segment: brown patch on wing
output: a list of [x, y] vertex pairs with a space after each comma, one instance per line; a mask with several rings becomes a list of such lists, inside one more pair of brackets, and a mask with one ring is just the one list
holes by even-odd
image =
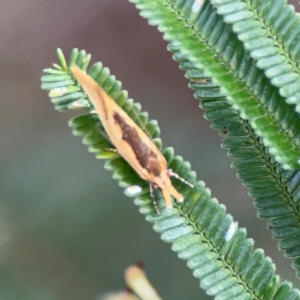
[[116, 122], [120, 127], [122, 131], [122, 139], [126, 141], [131, 147], [140, 165], [150, 173], [154, 174], [155, 176], [159, 176], [161, 173], [161, 168], [156, 155], [148, 146], [148, 145], [141, 140], [135, 128], [128, 125], [124, 120], [118, 113], [114, 113], [114, 118]]

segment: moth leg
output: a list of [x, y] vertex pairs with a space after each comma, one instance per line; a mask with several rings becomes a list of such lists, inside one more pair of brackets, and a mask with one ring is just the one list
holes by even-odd
[[104, 148], [104, 150], [103, 150], [97, 154], [97, 157], [101, 159], [110, 159], [117, 158], [121, 157], [121, 156], [117, 150], [118, 149], [112, 148], [108, 147], [110, 148]]
[[113, 153], [118, 153], [119, 154], [118, 150], [114, 148], [105, 148], [106, 151], [115, 152]]
[[[105, 131], [100, 128], [99, 123], [97, 126], [97, 130], [100, 135], [102, 135], [102, 137], [113, 145], [111, 142], [109, 137]], [[115, 148], [105, 148], [106, 151], [116, 153], [119, 155], [117, 156], [116, 157], [120, 156], [120, 155], [117, 149]]]
[[168, 169], [167, 172], [168, 176], [170, 177], [174, 177], [178, 179], [182, 182], [191, 187], [192, 188], [195, 186], [193, 185], [181, 177], [176, 173], [173, 172], [172, 169]]
[[97, 131], [101, 136], [102, 134], [102, 137], [113, 145], [108, 135], [105, 131], [100, 122], [98, 122], [97, 124], [96, 122], [96, 127]]
[[154, 184], [150, 182], [149, 184], [150, 194], [151, 197], [156, 211], [159, 216], [160, 212], [158, 207], [157, 204], [155, 197], [154, 190], [154, 188], [156, 188]]

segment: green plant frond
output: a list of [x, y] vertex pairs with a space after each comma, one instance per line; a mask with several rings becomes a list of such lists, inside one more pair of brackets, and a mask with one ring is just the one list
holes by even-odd
[[243, 119], [248, 120], [250, 125], [254, 130], [257, 136], [261, 137], [263, 142], [270, 150], [275, 159], [287, 169], [299, 169], [300, 145], [298, 115], [292, 106], [286, 103], [276, 87], [271, 84], [269, 79], [265, 76], [264, 71], [258, 68], [248, 52], [244, 48], [243, 43], [239, 40], [229, 24], [224, 23], [222, 16], [218, 15], [216, 10], [209, 1], [205, 1], [197, 16], [193, 10], [195, 1], [169, 0], [131, 0], [141, 11], [141, 15], [148, 18], [150, 24], [157, 25], [159, 30], [163, 32], [165, 39], [176, 44], [184, 55], [188, 55], [190, 61], [194, 63], [197, 68], [204, 69], [207, 75], [213, 78], [214, 82], [222, 87], [222, 92], [239, 112]]
[[186, 72], [186, 76], [190, 81], [189, 85], [195, 92], [195, 98], [200, 101], [200, 107], [205, 110], [205, 118], [211, 121], [211, 128], [218, 130], [223, 139], [222, 146], [228, 150], [228, 155], [234, 159], [232, 165], [237, 171], [237, 176], [242, 180], [244, 185], [250, 189], [250, 196], [255, 199], [254, 204], [258, 209], [258, 216], [262, 218], [270, 218], [268, 224], [268, 228], [273, 230], [272, 237], [279, 240], [279, 248], [284, 251], [286, 256], [290, 258], [295, 258], [293, 266], [297, 271], [297, 276], [300, 277], [300, 232], [300, 215], [298, 202], [300, 202], [300, 172], [285, 170], [273, 160], [266, 148], [256, 136], [248, 121], [242, 119], [232, 105], [220, 91], [219, 87], [211, 81], [203, 71], [196, 68], [193, 63], [189, 61], [188, 57], [180, 53], [179, 48], [170, 43], [167, 48], [174, 53], [173, 58], [180, 63], [179, 67]]
[[[188, 267], [192, 269], [195, 277], [201, 279], [200, 283], [207, 293], [221, 299], [300, 299], [300, 292], [292, 288], [291, 284], [286, 282], [280, 283], [279, 277], [274, 274], [275, 267], [270, 258], [266, 257], [261, 249], [254, 250], [254, 242], [246, 237], [245, 229], [239, 229], [230, 215], [226, 213], [224, 205], [220, 205], [216, 199], [211, 197], [210, 191], [201, 180], [196, 182], [195, 173], [191, 171], [189, 163], [183, 161], [181, 157], [175, 156], [172, 149], [168, 148], [163, 153], [170, 168], [180, 176], [195, 185], [192, 189], [174, 178], [173, 185], [183, 194], [185, 200], [182, 204], [174, 203], [173, 209], [167, 209], [161, 196], [158, 200], [160, 212], [159, 216], [155, 210], [149, 192], [148, 184], [139, 177], [122, 157], [109, 159], [105, 164], [105, 168], [113, 171], [113, 177], [118, 180], [122, 187], [137, 185], [141, 186], [142, 191], [134, 197], [134, 203], [139, 206], [140, 211], [146, 216], [146, 220], [154, 224], [154, 230], [160, 233], [162, 240], [172, 244], [172, 250], [178, 253], [179, 257], [187, 261]], [[98, 132], [102, 127], [96, 114], [88, 114], [71, 119], [70, 123], [75, 134], [84, 136], [84, 141], [96, 155], [107, 150], [108, 143], [104, 136]], [[122, 104], [125, 111], [130, 112], [133, 108], [138, 110], [136, 117], [145, 118], [145, 113], [140, 113], [140, 106], [136, 105], [126, 96], [122, 96]], [[72, 78], [64, 60], [61, 67], [70, 76], [72, 83], [68, 86], [64, 86], [53, 78], [51, 82], [57, 82], [57, 86], [69, 89], [77, 87], [76, 91], [81, 91], [81, 87]], [[148, 121], [145, 125], [158, 137], [159, 131], [155, 122]], [[120, 84], [116, 84], [118, 92], [111, 87], [110, 93], [114, 95], [114, 100], [120, 99], [118, 94], [125, 95], [120, 89]], [[67, 79], [59, 72], [58, 76], [64, 83]], [[115, 81], [114, 77], [107, 75], [107, 79], [110, 83]], [[43, 86], [48, 88], [48, 81], [43, 78]], [[56, 85], [51, 83], [50, 90], [56, 89]], [[106, 81], [101, 80], [103, 88]], [[88, 100], [83, 93], [83, 99]]]
[[234, 32], [238, 34], [239, 39], [243, 42], [246, 49], [250, 51], [251, 55], [257, 62], [258, 67], [263, 69], [267, 77], [271, 79], [272, 84], [279, 88], [281, 95], [286, 98], [287, 103], [296, 104], [296, 110], [300, 113], [300, 74], [298, 65], [300, 45], [300, 20], [298, 15], [294, 11], [294, 7], [286, 4], [285, 0], [268, 1], [258, 0], [237, 1], [211, 0], [211, 3], [217, 7], [219, 14], [224, 16], [225, 22], [232, 23]]
[[[93, 113], [93, 107], [87, 96], [80, 86], [77, 85], [74, 77], [68, 68], [75, 64], [83, 70], [87, 70], [91, 58], [91, 54], [86, 54], [85, 50], [80, 51], [76, 48], [71, 52], [69, 65], [67, 64], [64, 55], [60, 49], [57, 50], [58, 57], [61, 65], [54, 65], [55, 69], [48, 68], [43, 71], [49, 75], [42, 76], [42, 89], [49, 90], [49, 96], [51, 100], [55, 105], [55, 109], [59, 111], [64, 111], [78, 109], [86, 109]], [[134, 103], [132, 99], [128, 99], [128, 93], [124, 90], [121, 91], [121, 82], [116, 80], [114, 76], [111, 76], [108, 68], [103, 67], [102, 63], [96, 63], [89, 69], [88, 73], [106, 91], [131, 118], [139, 126], [143, 129], [155, 140], [160, 134], [159, 128], [156, 121], [148, 122], [148, 114], [145, 112], [141, 113], [141, 107], [139, 103]], [[73, 122], [83, 122], [85, 118], [81, 117], [75, 118], [71, 122], [71, 127]], [[98, 124], [90, 125], [98, 127], [103, 131], [103, 128], [97, 116]], [[87, 120], [95, 119], [95, 117], [88, 115]], [[155, 143], [160, 144], [159, 139]]]

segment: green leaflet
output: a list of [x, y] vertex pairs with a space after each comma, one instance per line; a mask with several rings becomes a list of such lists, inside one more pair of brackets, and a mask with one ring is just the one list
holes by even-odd
[[231, 166], [237, 170], [237, 176], [242, 180], [244, 185], [250, 189], [250, 194], [255, 200], [254, 204], [258, 209], [258, 216], [262, 218], [271, 218], [268, 223], [268, 228], [274, 230], [272, 234], [273, 238], [280, 240], [279, 248], [285, 251], [285, 256], [295, 258], [293, 266], [297, 271], [297, 276], [300, 277], [300, 253], [299, 249], [300, 237], [299, 211], [298, 205], [300, 198], [300, 172], [284, 170], [272, 158], [260, 140], [255, 135], [248, 122], [243, 120], [221, 92], [219, 87], [211, 81], [203, 71], [194, 67], [194, 64], [189, 61], [187, 56], [181, 54], [178, 47], [171, 44], [167, 48], [174, 53], [173, 58], [180, 63], [180, 68], [186, 72], [186, 76], [190, 81], [189, 85], [195, 92], [195, 96], [200, 102], [201, 108], [205, 110], [204, 117], [212, 122], [211, 127], [219, 131], [223, 139], [222, 146], [228, 150], [228, 155], [235, 159]]
[[[181, 157], [174, 157], [173, 150], [169, 148], [163, 152], [170, 167], [182, 177], [195, 184], [193, 189], [174, 179], [174, 186], [185, 196], [185, 201], [180, 205], [176, 204], [172, 209], [166, 209], [161, 198], [159, 201], [160, 215], [156, 214], [149, 192], [148, 183], [143, 182], [122, 157], [113, 158], [108, 160], [105, 167], [113, 172], [113, 177], [118, 180], [121, 186], [126, 187], [134, 184], [142, 186], [142, 192], [134, 198], [135, 204], [139, 206], [140, 212], [146, 215], [146, 220], [154, 224], [154, 230], [160, 233], [163, 240], [172, 244], [173, 251], [177, 252], [179, 257], [186, 260], [188, 267], [192, 269], [195, 277], [201, 279], [200, 283], [209, 295], [213, 295], [218, 299], [300, 299], [300, 294], [297, 290], [293, 290], [289, 283], [280, 283], [278, 276], [274, 274], [275, 267], [271, 260], [265, 257], [262, 250], [258, 249], [254, 250], [254, 244], [252, 240], [246, 238], [246, 230], [238, 229], [231, 216], [227, 214], [224, 205], [220, 205], [216, 199], [211, 197], [209, 190], [202, 181], [195, 182], [195, 173], [191, 171], [189, 163], [183, 161]], [[56, 108], [73, 109], [74, 105], [70, 105], [75, 101], [87, 101], [82, 107], [91, 111], [90, 103], [86, 96], [71, 75], [66, 62], [60, 49], [58, 54], [61, 66], [55, 65], [55, 69], [46, 69], [46, 73], [50, 73], [52, 77], [46, 76], [42, 78], [43, 88], [50, 90], [50, 95], [59, 98], [64, 91], [68, 91], [67, 96], [73, 93], [81, 93], [81, 97], [72, 97], [55, 101]], [[123, 108], [129, 114], [147, 128], [152, 136], [158, 139], [159, 129], [155, 122], [148, 121], [147, 114], [140, 112], [141, 108], [130, 99], [128, 100], [126, 92], [121, 90], [121, 85], [114, 77], [109, 75], [109, 70], [100, 64], [95, 64], [89, 72]], [[110, 143], [100, 132], [102, 127], [97, 115], [89, 113], [72, 119], [69, 123], [72, 127], [75, 134], [84, 136], [84, 142], [98, 156], [105, 152]], [[86, 53], [75, 49], [72, 53], [69, 66], [76, 62], [85, 61]], [[80, 67], [87, 68], [86, 63]]]
[[225, 22], [233, 24], [233, 30], [237, 33], [239, 38], [243, 43], [246, 49], [250, 51], [251, 56], [257, 61], [257, 66], [264, 70], [267, 77], [271, 79], [271, 83], [275, 86], [279, 88], [281, 95], [286, 98], [287, 103], [296, 104], [296, 111], [300, 112], [300, 75], [298, 63], [299, 58], [300, 42], [299, 31], [300, 33], [300, 22], [299, 17], [295, 14], [293, 6], [287, 5], [285, 0], [267, 1], [260, 0], [252, 1], [237, 1], [211, 0], [212, 5], [216, 6], [219, 14], [223, 15]]
[[214, 81], [222, 87], [222, 92], [239, 112], [243, 119], [248, 120], [250, 125], [268, 148], [273, 157], [287, 169], [299, 169], [300, 146], [298, 115], [292, 106], [286, 103], [276, 87], [270, 84], [263, 71], [257, 68], [254, 60], [250, 57], [250, 53], [246, 51], [243, 44], [234, 33], [231, 25], [226, 24], [209, 1], [205, 1], [196, 18], [192, 9], [196, 1], [189, 0], [185, 1], [181, 0], [131, 0], [141, 11], [141, 15], [148, 18], [150, 24], [158, 26], [159, 30], [163, 32], [166, 40], [176, 43], [182, 53], [189, 56], [189, 60], [194, 63], [197, 68], [204, 69], [207, 75], [213, 77]]

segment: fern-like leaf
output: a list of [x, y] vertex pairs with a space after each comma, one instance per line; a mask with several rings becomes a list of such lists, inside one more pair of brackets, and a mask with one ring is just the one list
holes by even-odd
[[[232, 29], [231, 25], [226, 25], [210, 2], [206, 1], [196, 18], [194, 9], [195, 1], [167, 1], [158, 8], [159, 1], [154, 1], [158, 6], [152, 7], [150, 1], [134, 1], [141, 10], [141, 14], [150, 20], [155, 19], [155, 24], [159, 24], [159, 29], [166, 33], [165, 37], [172, 42], [168, 49], [176, 53], [174, 58], [181, 63], [181, 68], [187, 72], [186, 76], [191, 80], [190, 87], [196, 91], [195, 97], [201, 101], [201, 107], [206, 110], [205, 117], [212, 121], [212, 127], [219, 130], [224, 139], [222, 145], [235, 160], [231, 166], [237, 170], [238, 176], [250, 190], [250, 196], [255, 197], [255, 205], [259, 210], [258, 215], [263, 218], [271, 218], [267, 227], [274, 229], [273, 237], [280, 240], [279, 248], [285, 251], [285, 256], [295, 258], [293, 266], [297, 271], [297, 276], [300, 276], [300, 270], [299, 197], [299, 179], [300, 175], [298, 171], [285, 171], [286, 164], [281, 165], [276, 162], [283, 162], [283, 155], [287, 160], [291, 159], [289, 146], [283, 143], [290, 138], [293, 145], [299, 145], [300, 122], [294, 107], [285, 102], [279, 91], [266, 76], [265, 72], [257, 67], [255, 61], [245, 49], [243, 43], [238, 40]], [[239, 92], [229, 98], [227, 91], [212, 81], [209, 75], [215, 75], [214, 65], [209, 62], [201, 63], [208, 57], [207, 53], [214, 52], [217, 59], [221, 58], [220, 65], [228, 67], [228, 72], [232, 72], [245, 86], [257, 100], [257, 104], [252, 107], [248, 107], [249, 99], [240, 97]], [[265, 138], [261, 138], [276, 122], [281, 129], [283, 134], [277, 142], [281, 143], [282, 149], [278, 151]], [[244, 5], [239, 10], [237, 5], [234, 13], [230, 7], [235, 5], [230, 1], [216, 1], [233, 20], [235, 16], [241, 17]], [[174, 22], [182, 22], [190, 31], [192, 37], [183, 35], [180, 29], [177, 37], [172, 26]], [[207, 47], [203, 52], [202, 61], [196, 49], [187, 40], [198, 37], [200, 49], [202, 44], [206, 43]], [[261, 8], [267, 6], [272, 12], [277, 11], [277, 4], [272, 8], [270, 2], [263, 4], [259, 1], [251, 1], [252, 5]], [[255, 119], [248, 118], [235, 102], [240, 100], [246, 104], [245, 108]], [[226, 85], [226, 79], [219, 67], [216, 82]], [[259, 118], [253, 114], [262, 109], [271, 120]], [[253, 123], [262, 121], [260, 129]], [[271, 133], [271, 140], [275, 141], [277, 137]], [[172, 19], [172, 14], [178, 17], [180, 21]], [[216, 60], [213, 56], [207, 59]], [[260, 14], [267, 14], [265, 10]], [[298, 159], [296, 154], [294, 163]], [[218, 80], [223, 76], [224, 80]], [[279, 152], [282, 157], [278, 158]]]
[[300, 75], [298, 63], [299, 58], [300, 40], [299, 36], [300, 28], [300, 19], [294, 12], [294, 7], [286, 4], [285, 0], [267, 1], [260, 0], [252, 1], [236, 1], [212, 0], [211, 3], [217, 7], [218, 13], [224, 16], [225, 22], [233, 24], [233, 30], [237, 33], [239, 38], [243, 43], [246, 49], [250, 51], [251, 57], [257, 61], [257, 66], [265, 71], [266, 76], [271, 79], [273, 85], [280, 88], [281, 95], [286, 98], [287, 103], [296, 104], [296, 110], [300, 113]]
[[238, 111], [243, 119], [248, 120], [255, 133], [269, 149], [273, 157], [287, 169], [299, 169], [300, 146], [299, 131], [295, 128], [299, 128], [298, 114], [294, 111], [293, 106], [289, 105], [283, 101], [274, 101], [281, 97], [277, 89], [272, 85], [268, 84], [269, 79], [265, 75], [263, 70], [257, 68], [255, 62], [245, 49], [243, 44], [237, 37], [231, 26], [225, 23], [223, 19], [209, 1], [205, 1], [196, 17], [194, 9], [195, 1], [191, 0], [184, 1], [180, 0], [131, 0], [141, 11], [141, 15], [148, 18], [150, 24], [155, 25], [164, 33], [164, 37], [167, 41], [176, 43], [180, 48], [182, 53], [188, 56], [197, 68], [204, 69], [207, 74], [212, 77], [215, 82], [222, 87], [222, 92]]
[[[156, 213], [149, 193], [148, 184], [141, 180], [124, 159], [119, 157], [108, 160], [105, 167], [113, 172], [113, 177], [118, 180], [120, 185], [124, 187], [139, 184], [142, 188], [142, 192], [134, 198], [134, 202], [145, 216], [147, 221], [154, 223], [154, 230], [160, 233], [162, 240], [172, 244], [173, 251], [177, 252], [179, 257], [186, 260], [188, 267], [192, 269], [195, 277], [201, 279], [201, 285], [209, 295], [213, 295], [217, 299], [300, 299], [300, 293], [287, 282], [280, 283], [279, 277], [274, 274], [275, 267], [270, 258], [265, 257], [261, 249], [254, 250], [254, 244], [251, 239], [247, 239], [245, 229], [238, 229], [231, 216], [227, 214], [224, 205], [220, 205], [216, 199], [211, 197], [210, 191], [202, 181], [195, 182], [195, 173], [191, 171], [189, 163], [183, 161], [181, 157], [174, 156], [172, 148], [167, 148], [163, 153], [170, 167], [182, 177], [195, 184], [192, 189], [181, 182], [174, 180], [174, 186], [184, 195], [185, 201], [181, 204], [175, 204], [172, 209], [168, 209], [164, 206], [163, 199], [159, 199], [160, 216]], [[55, 65], [55, 69], [46, 69], [53, 77], [46, 75], [42, 78], [43, 88], [50, 90], [50, 97], [59, 98], [64, 90], [68, 91], [72, 90], [76, 93], [81, 93], [81, 98], [70, 97], [67, 104], [72, 110], [74, 101], [87, 101], [83, 108], [92, 109], [88, 99], [70, 73], [69, 68], [75, 62], [84, 69], [88, 66], [79, 63], [85, 61], [86, 52], [74, 50], [71, 55], [72, 59], [68, 66], [61, 51], [59, 51], [60, 66]], [[127, 99], [127, 93], [121, 90], [121, 85], [114, 77], [109, 75], [109, 70], [96, 63], [89, 71], [89, 73], [126, 112], [132, 115], [136, 120], [140, 119], [152, 136], [159, 137], [159, 130], [157, 124], [147, 120], [146, 114], [140, 111], [140, 106]], [[98, 131], [103, 129], [97, 115], [91, 113], [72, 119], [70, 123], [75, 134], [84, 136], [84, 141], [96, 155], [102, 154], [107, 148], [106, 139]], [[66, 105], [66, 99], [61, 99], [61, 102], [56, 99], [55, 104], [59, 110]], [[55, 81], [55, 72], [57, 76]]]
[[[286, 256], [290, 258], [295, 258], [293, 266], [297, 271], [297, 276], [300, 277], [300, 253], [298, 250], [298, 244], [300, 244], [300, 234], [299, 207], [295, 204], [299, 202], [300, 178], [300, 172], [284, 170], [277, 162], [273, 160], [268, 151], [254, 133], [248, 122], [244, 120], [239, 116], [238, 112], [220, 91], [220, 88], [208, 79], [206, 74], [201, 70], [197, 69], [187, 56], [181, 54], [178, 48], [171, 43], [167, 48], [174, 53], [173, 58], [180, 63], [180, 68], [186, 72], [186, 76], [190, 81], [189, 87], [195, 91], [195, 96], [200, 102], [200, 107], [205, 110], [205, 118], [211, 121], [211, 127], [219, 131], [220, 134], [224, 139], [221, 145], [228, 150], [228, 155], [234, 159], [232, 167], [237, 170], [237, 176], [242, 180], [244, 185], [250, 189], [250, 196], [255, 199], [254, 205], [258, 208], [258, 216], [261, 218], [270, 218], [268, 224], [268, 228], [274, 230], [272, 236], [276, 239], [280, 240], [279, 244], [279, 248], [284, 251]], [[292, 240], [294, 243], [287, 243]]]

